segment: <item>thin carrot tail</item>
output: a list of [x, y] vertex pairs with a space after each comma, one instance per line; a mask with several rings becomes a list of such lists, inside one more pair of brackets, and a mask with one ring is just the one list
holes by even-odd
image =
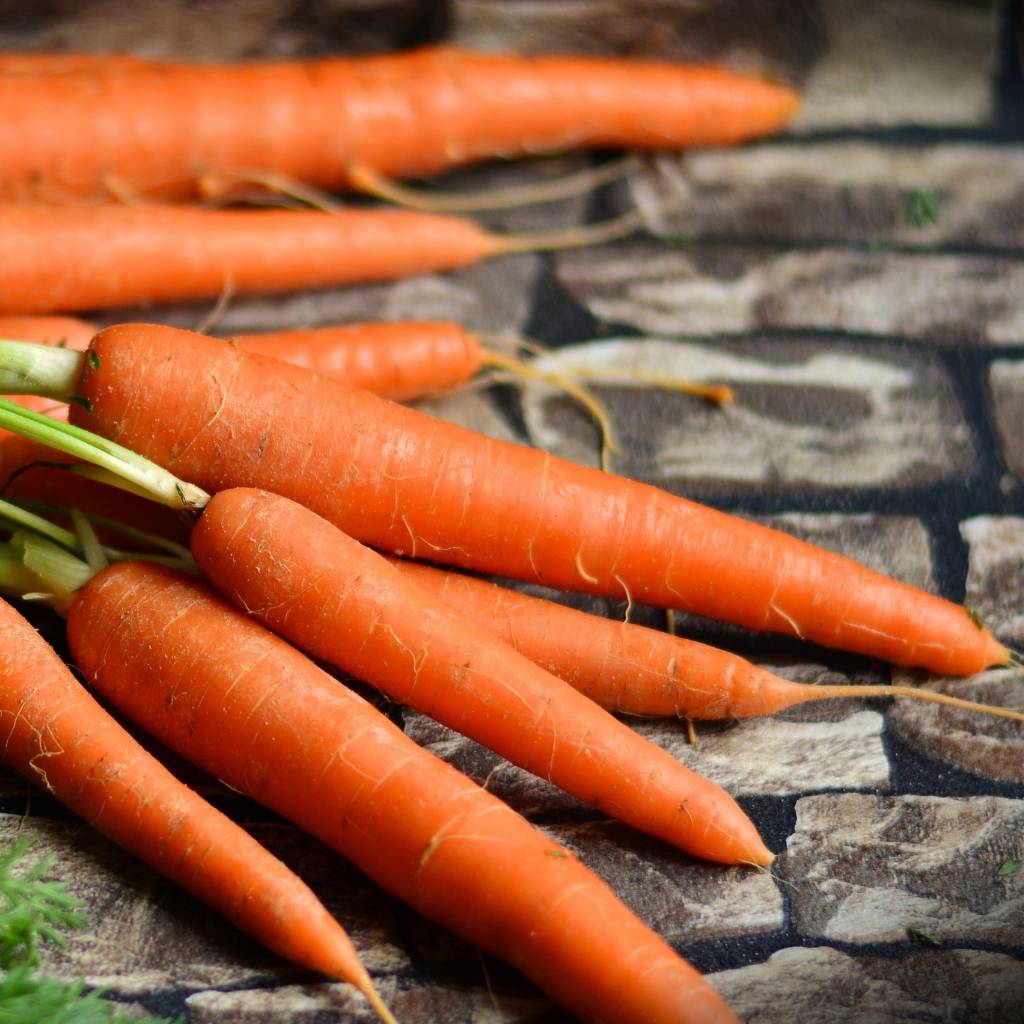
[[1024, 669], [1024, 654], [1008, 648], [1008, 655], [1006, 665], [1009, 666], [1020, 669]]
[[280, 172], [253, 170], [236, 170], [202, 174], [195, 183], [200, 197], [207, 202], [216, 205], [244, 202], [263, 204], [277, 202], [283, 205], [294, 204], [326, 212], [337, 212], [343, 205], [331, 194]]
[[349, 180], [355, 188], [379, 199], [412, 209], [434, 212], [457, 213], [486, 212], [541, 204], [581, 195], [627, 176], [638, 166], [639, 158], [633, 153], [606, 163], [540, 182], [489, 191], [466, 191], [438, 193], [410, 187], [380, 174], [368, 165], [356, 165], [349, 169]]
[[1015, 721], [1024, 722], [1024, 712], [1004, 707], [973, 702], [935, 691], [900, 685], [857, 685], [824, 685], [813, 688], [815, 692], [812, 696], [804, 699], [822, 699], [855, 697], [899, 697], [926, 701]]
[[563, 391], [583, 405], [597, 423], [601, 436], [601, 461], [603, 470], [610, 470], [611, 456], [620, 451], [615, 439], [614, 428], [605, 408], [589, 390], [573, 381], [571, 377], [551, 371], [541, 370], [527, 362], [488, 349], [483, 356], [484, 364], [505, 370], [515, 381], [534, 381], [550, 385]]
[[579, 225], [568, 228], [549, 231], [511, 235], [493, 234], [489, 236], [494, 244], [494, 255], [502, 255], [520, 253], [554, 251], [599, 245], [629, 237], [645, 229], [646, 223], [642, 214], [635, 210], [630, 210], [620, 216], [596, 223]]
[[398, 1024], [397, 1020], [384, 1002], [367, 972], [362, 980], [356, 983], [356, 987], [364, 995], [379, 1019], [384, 1024]]

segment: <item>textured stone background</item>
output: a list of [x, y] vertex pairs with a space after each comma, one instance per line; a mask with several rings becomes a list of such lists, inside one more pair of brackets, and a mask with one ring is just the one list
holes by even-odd
[[[628, 241], [554, 257], [516, 256], [450, 276], [232, 304], [217, 323], [222, 331], [360, 318], [451, 317], [479, 330], [527, 334], [555, 347], [555, 365], [636, 366], [733, 384], [739, 400], [727, 409], [636, 386], [601, 389], [623, 444], [618, 470], [779, 526], [978, 609], [1005, 642], [1024, 648], [1024, 17], [1021, 2], [883, 0], [454, 0], [448, 5], [399, 0], [199, 0], [0, 3], [0, 47], [130, 50], [146, 55], [203, 59], [373, 51], [444, 38], [485, 49], [560, 50], [714, 59], [792, 80], [806, 92], [805, 108], [787, 136], [733, 150], [658, 157], [600, 195], [492, 218], [509, 229], [597, 219], [638, 205], [649, 230]], [[1020, 1022], [1024, 1016], [1024, 873], [1005, 866], [1024, 859], [1024, 735], [1019, 727], [924, 704], [858, 701], [820, 704], [766, 721], [700, 726], [692, 746], [679, 722], [643, 722], [637, 729], [737, 794], [780, 856], [772, 875], [700, 864], [604, 819], [421, 716], [396, 710], [413, 737], [483, 781], [574, 850], [713, 980], [747, 1022]], [[344, 986], [330, 985], [285, 966], [74, 821], [16, 777], [0, 777], [0, 831], [32, 834], [88, 908], [93, 927], [48, 966], [104, 986], [119, 1000], [204, 1024], [369, 1021], [369, 1013]], [[564, 1015], [510, 971], [396, 904], [330, 852], [173, 758], [183, 775], [294, 865], [346, 924], [403, 1024], [563, 1021]], [[676, 629], [730, 645], [803, 682], [908, 682], [1024, 708], [1021, 674], [995, 670], [972, 680], [942, 680], [683, 618]], [[430, 401], [430, 411], [593, 464], [598, 458], [594, 425], [558, 394], [497, 389]], [[555, 173], [589, 158], [566, 158], [466, 172], [453, 181], [474, 187]], [[208, 307], [148, 309], [146, 317], [195, 327]], [[913, 215], [923, 191], [937, 203], [933, 223]], [[620, 605], [594, 602], [595, 611], [621, 616]], [[641, 608], [641, 620], [664, 626], [664, 616]]]

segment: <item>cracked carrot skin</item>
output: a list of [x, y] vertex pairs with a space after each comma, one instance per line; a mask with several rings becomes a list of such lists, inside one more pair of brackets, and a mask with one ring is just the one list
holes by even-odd
[[173, 206], [100, 204], [67, 206], [0, 203], [0, 314], [94, 310], [132, 304], [216, 297], [228, 287], [238, 293], [266, 293], [399, 278], [424, 272], [453, 270], [502, 253], [508, 242], [465, 218], [396, 209], [292, 210], [213, 210]]
[[361, 542], [381, 550], [573, 590], [675, 608], [943, 674], [967, 675], [1006, 661], [1009, 653], [961, 607], [798, 539], [634, 481], [568, 462], [541, 451], [495, 440], [310, 373], [200, 336], [156, 325], [122, 325], [102, 331], [92, 342], [100, 367], [85, 366], [78, 390], [92, 402], [92, 412], [73, 405], [71, 422], [118, 441], [211, 492], [234, 486], [261, 487], [303, 503]]
[[733, 653], [644, 626], [606, 618], [461, 573], [390, 557], [389, 562], [404, 576], [565, 681], [603, 707], [617, 712], [642, 716], [673, 716], [710, 720], [768, 716], [799, 703], [820, 697], [820, 687], [798, 684], [782, 678]]
[[749, 818], [723, 789], [687, 768], [568, 685], [408, 581], [382, 557], [294, 501], [255, 489], [235, 488], [215, 493], [193, 530], [189, 544], [202, 573], [224, 596], [304, 651], [371, 684], [399, 702], [410, 705], [606, 813], [702, 858], [729, 864], [769, 864], [773, 859]]
[[122, 563], [101, 572], [81, 590], [70, 612], [67, 632], [77, 662], [90, 682], [123, 712], [188, 759], [296, 823], [350, 859], [396, 897], [516, 967], [582, 1020], [623, 1024], [736, 1024], [736, 1019], [708, 983], [618, 900], [604, 883], [505, 804], [414, 743], [380, 713], [279, 638], [193, 580], [145, 563]]
[[112, 181], [119, 190], [175, 197], [194, 194], [199, 176], [221, 172], [272, 172], [326, 188], [345, 188], [359, 166], [389, 177], [425, 176], [491, 157], [507, 158], [581, 147], [671, 149], [733, 143], [779, 130], [797, 107], [797, 94], [784, 86], [717, 67], [576, 56], [521, 56], [471, 53], [451, 48], [430, 48], [398, 54], [358, 58], [207, 66], [124, 60], [105, 75], [99, 61], [78, 60], [79, 74], [0, 75], [0, 199], [11, 201], [109, 196]]
[[[349, 981], [365, 992], [371, 983], [347, 935], [303, 882], [240, 827], [175, 778], [96, 702], [33, 627], [8, 603], [0, 599], [0, 746], [3, 761], [47, 791], [91, 826], [212, 907], [281, 956], [329, 976]], [[151, 646], [152, 637], [139, 640]]]

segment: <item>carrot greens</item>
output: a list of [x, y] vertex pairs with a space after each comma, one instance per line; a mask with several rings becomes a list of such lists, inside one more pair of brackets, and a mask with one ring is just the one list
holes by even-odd
[[[83, 929], [87, 923], [78, 901], [62, 882], [46, 880], [52, 869], [52, 860], [44, 857], [26, 865], [30, 845], [27, 839], [21, 838], [10, 844], [0, 855], [0, 967], [5, 972], [0, 980], [0, 1021], [50, 1024], [127, 1024], [128, 1019], [97, 991], [87, 991], [83, 980], [69, 982], [37, 972], [42, 945], [67, 946], [65, 932]], [[131, 1017], [132, 1024], [161, 1024], [160, 1019]]]

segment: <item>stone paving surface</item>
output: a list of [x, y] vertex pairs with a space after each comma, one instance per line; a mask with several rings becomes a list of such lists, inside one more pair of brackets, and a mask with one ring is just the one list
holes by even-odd
[[[207, 59], [376, 51], [442, 39], [489, 50], [574, 51], [719, 61], [797, 83], [806, 101], [789, 133], [740, 148], [651, 157], [597, 195], [486, 217], [491, 227], [518, 232], [598, 220], [638, 207], [647, 230], [595, 249], [509, 257], [463, 271], [393, 284], [230, 301], [211, 325], [219, 333], [360, 319], [450, 318], [484, 334], [528, 335], [546, 344], [549, 369], [652, 372], [732, 385], [736, 402], [725, 407], [635, 381], [595, 385], [620, 443], [614, 469], [783, 529], [974, 608], [1005, 643], [1024, 650], [1024, 20], [1021, 0], [801, 0], [553, 0], [544, 4], [511, 0], [335, 0], [94, 1], [47, 4], [0, 23], [0, 49], [128, 49], [149, 56]], [[1019, 725], [921, 701], [888, 698], [814, 702], [765, 720], [696, 724], [693, 743], [683, 722], [627, 719], [637, 731], [734, 792], [780, 857], [769, 874], [701, 863], [615, 823], [420, 714], [392, 708], [412, 738], [464, 770], [572, 850], [713, 981], [746, 1024], [1019, 1024], [1024, 996], [1024, 737]], [[365, 1024], [374, 1018], [359, 995], [284, 964], [78, 823], [6, 771], [0, 774], [0, 844], [27, 833], [86, 907], [91, 928], [45, 958], [48, 970], [103, 986], [127, 1008], [182, 1016], [191, 1024]], [[386, 1000], [403, 1024], [553, 1024], [567, 1017], [517, 974], [395, 902], [320, 844], [172, 757], [172, 767], [287, 860], [347, 927]], [[938, 678], [638, 606], [633, 620], [731, 647], [789, 678], [807, 683], [898, 684], [1024, 709], [1020, 669], [995, 669], [968, 680]], [[534, 444], [588, 465], [600, 462], [599, 433], [582, 407], [548, 386], [468, 390], [422, 403], [424, 410], [501, 438]], [[439, 187], [487, 188], [564, 173], [592, 160], [571, 155], [463, 171]], [[100, 322], [142, 317], [190, 327], [211, 322], [209, 304], [99, 312]], [[616, 619], [627, 613], [622, 602], [561, 594], [567, 602]], [[60, 624], [35, 617], [59, 646]]]

